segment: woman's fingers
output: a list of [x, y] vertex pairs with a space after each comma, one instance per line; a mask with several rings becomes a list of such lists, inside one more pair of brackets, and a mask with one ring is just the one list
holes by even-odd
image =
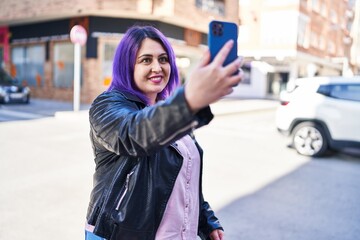
[[243, 59], [242, 57], [238, 57], [238, 58], [226, 66], [224, 68], [225, 72], [229, 74], [230, 75], [234, 74], [237, 70], [238, 71], [243, 63]]
[[199, 63], [199, 66], [200, 68], [205, 66], [209, 64], [210, 60], [210, 52], [211, 51], [207, 50], [206, 51], [201, 59]]
[[213, 61], [213, 63], [217, 66], [222, 66], [226, 58], [233, 46], [234, 42], [233, 40], [228, 40], [230, 41], [227, 41], [215, 57]]
[[235, 74], [237, 75], [230, 76], [228, 82], [229, 80], [229, 84], [230, 86], [234, 86], [236, 85], [240, 82], [241, 82], [243, 75], [243, 73], [241, 69], [240, 68], [239, 73]]
[[225, 66], [224, 67], [222, 66], [233, 46], [234, 42], [233, 40], [229, 40], [229, 41], [225, 43], [225, 44], [215, 57], [213, 61], [213, 67], [218, 68], [220, 68], [219, 67], [223, 69], [223, 73], [228, 76], [233, 74], [238, 70], [239, 70], [242, 64], [243, 58], [241, 57], [238, 58], [233, 61]]
[[239, 71], [242, 61], [240, 57], [224, 67], [222, 66], [229, 52], [233, 46], [234, 42], [230, 40], [223, 47], [213, 61], [210, 64], [210, 54], [209, 49], [205, 52], [197, 67], [191, 73], [189, 80], [185, 86], [185, 97], [191, 110], [195, 112], [204, 107], [220, 99], [220, 98], [233, 92], [233, 87], [239, 83], [242, 76], [240, 72], [238, 74], [234, 74], [238, 69]]

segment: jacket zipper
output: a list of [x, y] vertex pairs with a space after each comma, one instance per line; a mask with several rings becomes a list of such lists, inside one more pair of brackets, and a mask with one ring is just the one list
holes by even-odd
[[126, 177], [126, 179], [124, 191], [121, 195], [121, 196], [116, 207], [116, 210], [119, 210], [121, 202], [122, 202], [128, 190], [129, 183], [130, 177], [134, 172], [133, 170], [132, 172], [128, 173]]
[[180, 129], [174, 133], [164, 140], [165, 141], [160, 142], [160, 145], [164, 145], [165, 144], [171, 140], [180, 133], [187, 131], [188, 129], [192, 129], [196, 127], [199, 124], [198, 121], [194, 121], [192, 122], [188, 125]]

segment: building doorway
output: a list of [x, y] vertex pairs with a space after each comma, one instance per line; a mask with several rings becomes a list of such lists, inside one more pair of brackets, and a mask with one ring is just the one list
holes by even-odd
[[281, 91], [286, 89], [287, 82], [289, 81], [289, 72], [269, 72], [267, 75], [267, 94], [269, 97], [273, 97], [277, 98], [280, 94]]

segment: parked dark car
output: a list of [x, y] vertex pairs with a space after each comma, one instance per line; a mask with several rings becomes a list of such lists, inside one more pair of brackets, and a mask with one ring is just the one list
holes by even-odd
[[19, 81], [11, 77], [5, 70], [0, 68], [0, 103], [21, 102], [25, 103], [29, 103], [30, 99], [30, 91], [29, 87], [23, 86], [22, 87]]

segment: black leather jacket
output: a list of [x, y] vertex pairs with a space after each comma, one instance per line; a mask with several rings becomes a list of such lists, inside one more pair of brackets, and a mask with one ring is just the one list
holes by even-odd
[[[149, 240], [154, 239], [176, 179], [181, 167], [183, 159], [174, 142], [197, 128], [209, 123], [213, 117], [209, 107], [203, 109], [195, 115], [191, 113], [184, 96], [184, 89], [180, 87], [172, 97], [151, 107], [146, 107], [136, 96], [117, 91], [105, 92], [95, 99], [90, 109], [90, 135], [95, 157], [96, 169], [94, 176], [94, 183], [87, 214], [87, 223], [95, 226], [94, 233], [109, 240]], [[218, 220], [215, 216], [208, 203], [204, 201], [201, 190], [201, 176], [200, 179], [200, 210], [198, 235], [203, 239], [208, 239], [211, 231], [222, 228]], [[197, 145], [200, 153], [202, 160], [202, 149]]]

